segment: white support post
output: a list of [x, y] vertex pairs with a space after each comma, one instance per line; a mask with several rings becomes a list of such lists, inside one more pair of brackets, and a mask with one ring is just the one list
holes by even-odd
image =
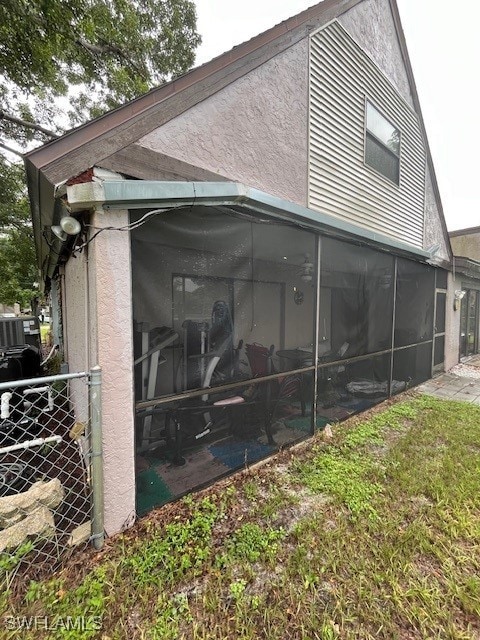
[[[135, 439], [132, 306], [130, 236], [128, 232], [122, 232], [105, 230], [97, 235], [89, 246], [90, 302], [91, 330], [94, 341], [90, 358], [102, 368], [102, 399], [101, 403], [102, 423], [104, 488], [104, 524], [107, 535], [113, 535], [133, 523], [135, 511]], [[123, 227], [130, 221], [127, 209], [121, 211], [95, 212], [91, 224], [97, 229], [104, 226]]]

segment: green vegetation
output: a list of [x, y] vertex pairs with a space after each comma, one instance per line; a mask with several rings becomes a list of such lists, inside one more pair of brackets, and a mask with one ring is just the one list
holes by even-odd
[[[478, 639], [480, 629], [480, 407], [413, 395], [399, 402], [336, 426], [332, 441], [323, 440], [320, 434], [301, 449], [280, 454], [278, 461], [155, 512], [117, 540], [116, 544], [100, 555], [91, 554], [82, 573], [70, 571], [42, 583], [32, 582], [24, 594], [0, 596], [8, 615], [101, 616], [102, 631], [92, 629], [80, 635], [71, 630], [50, 631], [48, 638], [100, 637], [204, 640], [229, 638], [310, 639], [358, 639], [448, 638], [454, 640]], [[11, 632], [11, 638], [41, 638], [41, 631]]]
[[47, 344], [51, 330], [50, 324], [41, 324], [40, 326], [40, 330], [41, 340], [42, 344]]
[[238, 528], [225, 542], [226, 553], [220, 556], [218, 563], [224, 566], [231, 564], [232, 560], [247, 561], [251, 563], [257, 562], [261, 559], [266, 560], [272, 560], [276, 556], [279, 546], [278, 542], [284, 537], [284, 533], [283, 529], [263, 528], [259, 525], [255, 523], [246, 523]]
[[58, 137], [67, 129], [79, 125], [147, 92], [154, 87], [186, 72], [194, 63], [196, 48], [201, 40], [196, 28], [196, 9], [193, 0], [40, 0], [3, 0], [0, 4], [0, 274], [0, 302], [8, 304], [18, 302], [24, 307], [29, 307], [32, 297], [39, 294], [33, 285], [38, 278], [23, 165], [12, 160], [34, 147]]
[[39, 295], [34, 285], [38, 278], [33, 233], [30, 223], [30, 214], [24, 179], [23, 167], [12, 163], [0, 155], [0, 272], [2, 276], [0, 283], [0, 302], [10, 304], [17, 302], [24, 308], [30, 307], [32, 298]]

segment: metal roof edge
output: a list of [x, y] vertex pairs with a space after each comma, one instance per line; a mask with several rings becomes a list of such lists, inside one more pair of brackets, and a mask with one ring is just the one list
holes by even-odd
[[157, 208], [166, 209], [196, 205], [213, 206], [231, 206], [248, 210], [293, 223], [319, 230], [331, 235], [339, 235], [352, 240], [373, 244], [389, 251], [394, 251], [409, 255], [426, 262], [434, 259], [434, 254], [425, 250], [384, 235], [369, 230], [324, 213], [291, 202], [240, 183], [230, 182], [173, 182], [151, 181], [125, 181], [106, 181], [103, 186], [105, 199], [102, 205], [105, 210], [119, 208], [140, 209]]

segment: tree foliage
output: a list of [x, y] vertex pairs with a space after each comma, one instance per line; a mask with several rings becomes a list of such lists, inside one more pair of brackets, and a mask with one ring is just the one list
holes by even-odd
[[10, 162], [0, 155], [0, 233], [13, 229], [17, 229], [21, 228], [27, 224], [29, 220], [29, 212], [28, 201], [26, 191], [24, 184], [24, 171], [21, 165]]
[[[0, 248], [5, 255], [5, 234], [13, 234], [19, 248], [19, 234], [26, 234], [25, 219], [26, 215], [23, 168], [11, 162], [12, 155], [6, 151], [23, 152], [62, 133], [66, 129], [79, 124], [110, 110], [162, 83], [185, 72], [192, 66], [200, 37], [196, 30], [196, 13], [194, 0], [3, 0], [0, 4], [0, 150], [10, 161], [0, 157]], [[19, 275], [16, 282], [23, 282], [27, 272]], [[5, 261], [2, 256], [2, 274]]]
[[[0, 5], [0, 72], [3, 76], [1, 97], [5, 112], [28, 122], [47, 124], [48, 129], [57, 129], [59, 125], [54, 118], [57, 106], [54, 100], [60, 96], [69, 96], [67, 112], [72, 125], [111, 109], [188, 70], [194, 62], [195, 50], [201, 39], [196, 31], [196, 14], [194, 1], [187, 0], [4, 0]], [[37, 130], [22, 128], [21, 135], [27, 140], [46, 135]], [[16, 132], [19, 128], [16, 122], [6, 121], [2, 126]]]
[[5, 304], [11, 304], [18, 302], [22, 308], [30, 308], [32, 299], [38, 295], [38, 290], [34, 284], [39, 278], [36, 264], [32, 230], [30, 225], [26, 225], [20, 228], [16, 228], [0, 237], [0, 272], [2, 276], [0, 283], [0, 301]]

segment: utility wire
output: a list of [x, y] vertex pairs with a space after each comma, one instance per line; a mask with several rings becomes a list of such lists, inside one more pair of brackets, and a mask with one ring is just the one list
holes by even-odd
[[[121, 227], [110, 226], [102, 227], [96, 227], [92, 225], [84, 225], [87, 227], [96, 230], [92, 237], [79, 246], [75, 247], [74, 252], [80, 252], [98, 236], [103, 231], [109, 230], [112, 231], [130, 231], [138, 228], [147, 222], [150, 217], [166, 211], [166, 209], [156, 209], [145, 214], [138, 220]], [[194, 207], [195, 199], [190, 207]], [[182, 210], [185, 207], [181, 207]]]

